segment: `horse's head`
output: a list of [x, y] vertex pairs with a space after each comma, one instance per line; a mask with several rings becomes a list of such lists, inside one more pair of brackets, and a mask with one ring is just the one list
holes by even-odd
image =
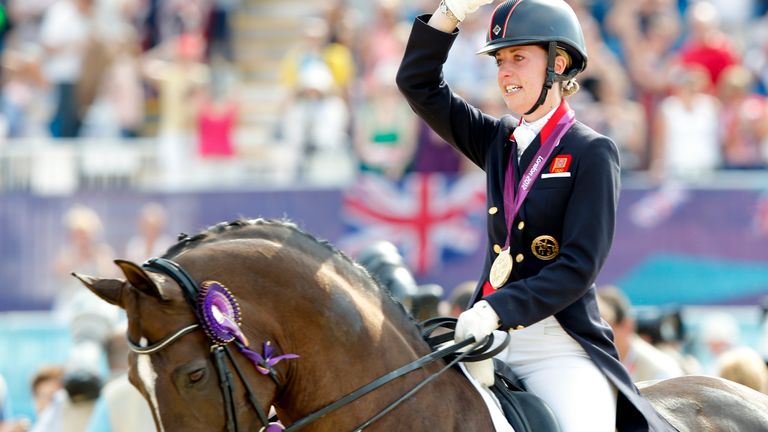
[[[254, 401], [262, 412], [268, 412], [277, 388], [276, 381], [254, 372], [254, 365], [248, 365], [235, 350], [229, 360], [223, 347], [218, 354], [214, 354], [216, 343], [209, 338], [200, 323], [194, 309], [186, 299], [179, 284], [166, 274], [150, 271], [131, 262], [116, 260], [126, 279], [101, 279], [78, 275], [81, 281], [101, 298], [124, 309], [128, 317], [128, 338], [133, 352], [130, 358], [130, 380], [141, 392], [149, 403], [159, 430], [227, 430], [229, 395], [222, 391], [219, 372], [237, 376], [230, 361], [237, 362], [245, 377], [251, 381]], [[238, 396], [243, 394], [242, 384], [235, 378], [228, 385], [239, 386], [233, 394], [235, 416], [241, 424], [258, 424], [260, 420], [254, 407], [249, 406], [246, 399]], [[221, 372], [217, 367], [217, 356], [221, 356]]]

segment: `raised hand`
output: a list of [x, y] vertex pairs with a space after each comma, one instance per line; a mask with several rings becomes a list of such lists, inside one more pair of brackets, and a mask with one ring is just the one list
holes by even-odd
[[492, 3], [496, 0], [443, 0], [448, 8], [459, 21], [463, 21], [466, 17], [467, 14], [474, 12], [481, 6]]

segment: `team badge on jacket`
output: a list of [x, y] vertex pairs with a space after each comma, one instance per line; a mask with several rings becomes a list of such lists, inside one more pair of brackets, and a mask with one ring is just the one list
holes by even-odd
[[553, 160], [550, 166], [549, 173], [563, 173], [568, 172], [571, 163], [572, 157], [571, 155], [557, 155]]
[[554, 157], [550, 165], [548, 173], [543, 173], [541, 176], [542, 179], [548, 178], [565, 177], [570, 177], [571, 173], [568, 171], [570, 167], [572, 156], [570, 155], [559, 155]]
[[559, 254], [559, 245], [554, 237], [547, 235], [543, 235], [535, 238], [531, 245], [532, 252], [538, 259], [546, 261], [554, 259]]

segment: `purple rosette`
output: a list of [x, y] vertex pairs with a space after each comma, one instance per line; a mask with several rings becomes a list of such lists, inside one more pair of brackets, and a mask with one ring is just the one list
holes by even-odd
[[244, 345], [248, 346], [248, 341], [240, 329], [240, 325], [242, 317], [239, 303], [227, 288], [221, 283], [214, 281], [207, 281], [202, 283], [198, 299], [198, 305], [200, 316], [203, 321], [202, 326], [206, 334], [215, 342], [221, 344], [226, 344], [236, 339]]

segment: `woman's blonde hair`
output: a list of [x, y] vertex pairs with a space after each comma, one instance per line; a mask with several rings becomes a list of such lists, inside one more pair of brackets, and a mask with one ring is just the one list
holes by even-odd
[[[560, 86], [563, 97], [567, 97], [577, 92], [581, 88], [575, 78], [560, 82]], [[571, 55], [567, 51], [562, 48], [558, 47], [556, 51], [557, 51], [557, 55], [563, 57], [566, 61], [566, 65], [565, 70], [569, 69], [573, 62]]]

